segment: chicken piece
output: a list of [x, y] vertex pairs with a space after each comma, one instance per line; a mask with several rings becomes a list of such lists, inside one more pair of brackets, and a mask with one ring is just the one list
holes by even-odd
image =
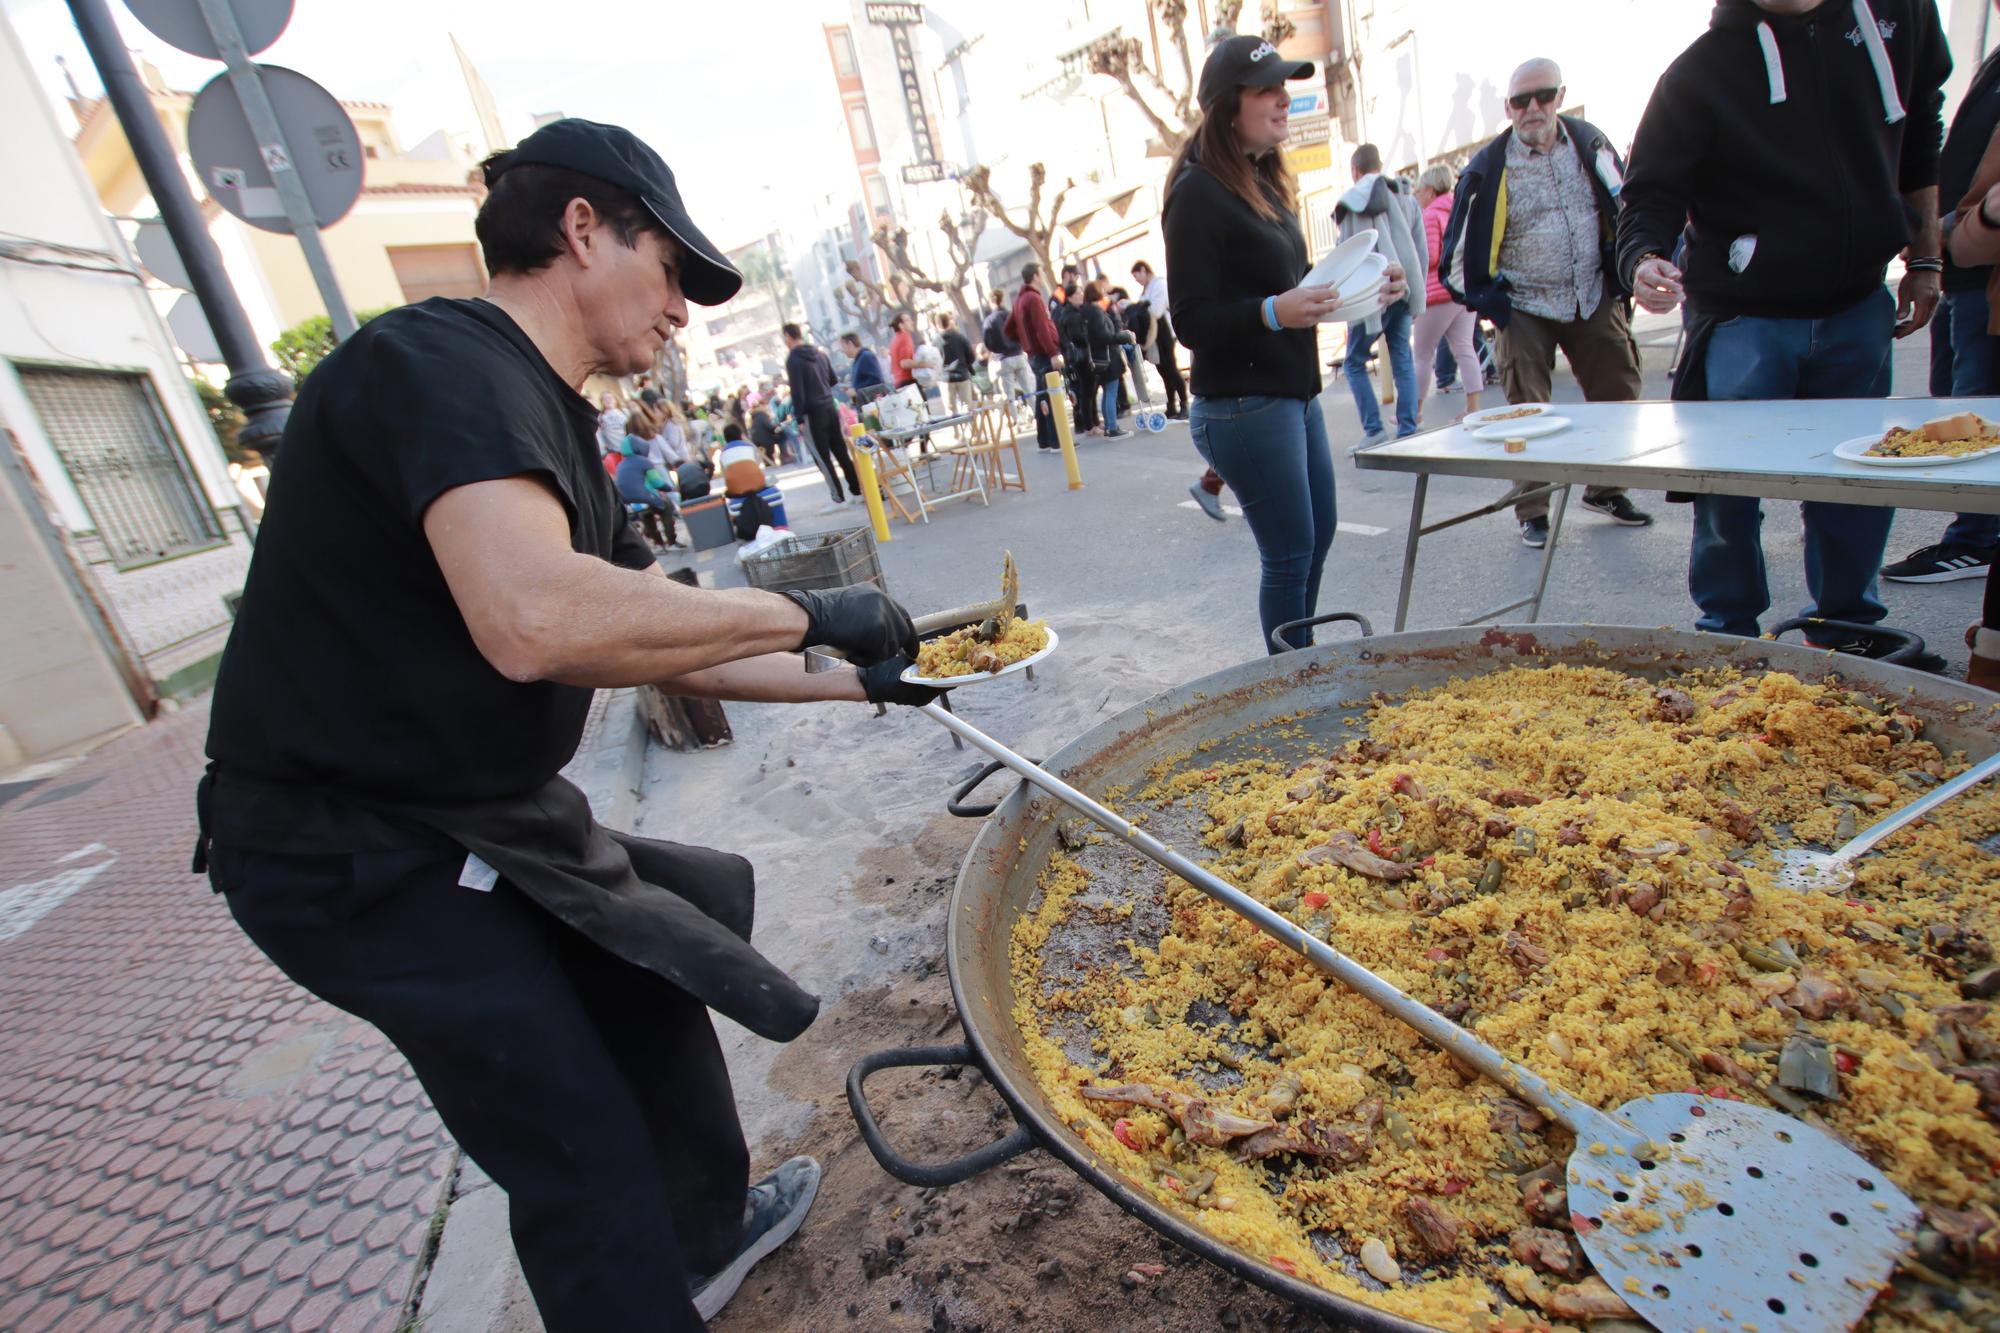
[[1986, 1213], [1975, 1209], [1956, 1211], [1929, 1204], [1922, 1204], [1922, 1221], [1916, 1244], [1917, 1252], [1928, 1262], [1940, 1262], [1955, 1274], [1979, 1270], [1990, 1273], [2000, 1272], [2000, 1230]]
[[1285, 1072], [1277, 1077], [1259, 1100], [1267, 1112], [1275, 1119], [1283, 1119], [1291, 1113], [1302, 1090], [1302, 1082], [1296, 1074]]
[[1397, 1204], [1395, 1212], [1416, 1234], [1420, 1248], [1431, 1260], [1442, 1259], [1454, 1253], [1464, 1224], [1425, 1196], [1411, 1195]]
[[1540, 1270], [1573, 1281], [1587, 1272], [1587, 1261], [1574, 1237], [1558, 1230], [1542, 1227], [1519, 1228], [1509, 1235], [1509, 1249], [1517, 1260]]
[[1557, 1287], [1550, 1295], [1547, 1312], [1559, 1318], [1581, 1320], [1614, 1318], [1637, 1319], [1637, 1313], [1600, 1277], [1593, 1275], [1578, 1283]]
[[1518, 1182], [1522, 1190], [1524, 1211], [1538, 1224], [1566, 1230], [1572, 1227], [1568, 1205], [1563, 1162], [1558, 1159], [1520, 1177]]
[[1486, 818], [1483, 825], [1483, 831], [1487, 839], [1504, 839], [1512, 836], [1516, 826], [1514, 821], [1504, 816], [1493, 815]]
[[1488, 799], [1492, 804], [1505, 808], [1515, 808], [1528, 807], [1540, 804], [1544, 798], [1522, 789], [1505, 789], [1489, 795]]
[[1801, 972], [1795, 986], [1785, 994], [1785, 1002], [1809, 1019], [1818, 1020], [1851, 1007], [1852, 999], [1846, 987], [1810, 972]]
[[1586, 839], [1583, 828], [1578, 822], [1570, 821], [1560, 826], [1556, 834], [1556, 841], [1559, 846], [1575, 846], [1583, 844]]
[[1662, 687], [1652, 691], [1652, 716], [1658, 720], [1670, 722], [1682, 722], [1692, 719], [1696, 707], [1691, 696], [1684, 691], [1670, 687]]
[[1267, 1119], [1254, 1119], [1219, 1110], [1205, 1100], [1172, 1090], [1141, 1083], [1106, 1088], [1092, 1087], [1078, 1090], [1085, 1099], [1115, 1101], [1150, 1107], [1171, 1113], [1189, 1141], [1202, 1146], [1222, 1147], [1235, 1140], [1272, 1128], [1275, 1122]]
[[1979, 1093], [1981, 1112], [1990, 1120], [2000, 1124], [2000, 1066], [1985, 1065], [1981, 1066], [1954, 1066], [1945, 1071], [1953, 1078], [1968, 1083]]
[[1523, 1134], [1538, 1134], [1547, 1128], [1548, 1122], [1544, 1115], [1529, 1105], [1513, 1098], [1497, 1097], [1489, 1104], [1489, 1123], [1495, 1132], [1513, 1132]]
[[1747, 810], [1732, 800], [1724, 799], [1719, 806], [1720, 822], [1725, 830], [1739, 842], [1747, 843], [1760, 840], [1762, 835], [1755, 812]]
[[1345, 829], [1334, 833], [1326, 844], [1303, 853], [1299, 857], [1300, 862], [1309, 865], [1330, 861], [1370, 878], [1393, 882], [1412, 878], [1420, 872], [1412, 865], [1387, 859], [1368, 851], [1357, 835]]
[[1372, 1132], [1382, 1118], [1383, 1104], [1381, 1098], [1369, 1098], [1358, 1105], [1347, 1120], [1331, 1124], [1304, 1117], [1283, 1128], [1271, 1127], [1245, 1138], [1235, 1146], [1234, 1155], [1238, 1161], [1249, 1161], [1286, 1153], [1332, 1160], [1348, 1166], [1366, 1157], [1372, 1144]]
[[1551, 955], [1547, 949], [1531, 942], [1515, 931], [1509, 931], [1503, 941], [1502, 949], [1506, 956], [1524, 973], [1535, 971], [1549, 962]]

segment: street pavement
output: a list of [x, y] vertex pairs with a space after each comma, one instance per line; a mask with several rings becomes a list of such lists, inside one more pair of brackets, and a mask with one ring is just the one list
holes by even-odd
[[[0, 785], [0, 1328], [11, 1332], [238, 1329], [386, 1333], [408, 1325], [459, 1156], [400, 1055], [373, 1029], [299, 991], [252, 947], [188, 861], [196, 836], [193, 798], [209, 711], [205, 700], [112, 741], [79, 763], [34, 782]], [[599, 708], [576, 769], [603, 808], [616, 803], [612, 786], [629, 729]]]
[[[0, 1328], [12, 1330], [201, 1328], [398, 1329], [416, 1309], [445, 1203], [480, 1192], [397, 1054], [369, 1028], [301, 994], [255, 952], [187, 864], [207, 705], [198, 702], [34, 784], [0, 785]], [[967, 701], [985, 724], [1036, 754], [1151, 691], [1258, 654], [1255, 548], [1240, 517], [1218, 524], [1191, 509], [1186, 490], [1200, 470], [1183, 424], [1161, 434], [1081, 444], [1084, 490], [1066, 491], [1058, 458], [1023, 449], [1032, 490], [943, 508], [926, 527], [897, 526], [880, 553], [891, 591], [920, 613], [992, 593], [1003, 548], [1017, 553], [1030, 607], [1061, 625], [1074, 662], [1053, 661], [1023, 705]], [[668, 836], [714, 832], [760, 865], [759, 945], [830, 1000], [937, 946], [938, 914], [856, 896], [859, 858], [828, 858], [856, 789], [872, 793], [864, 819], [885, 854], [949, 864], [972, 823], [938, 840], [936, 814], [943, 786], [977, 765], [918, 716], [730, 706], [738, 743], [703, 756], [656, 752], [634, 763], [629, 716], [602, 699], [578, 771], [606, 818]], [[1659, 522], [1633, 531], [1572, 509], [1543, 619], [1687, 625], [1688, 509], [1637, 496]], [[1328, 567], [1321, 609], [1360, 609], [1385, 631], [1394, 606], [1411, 480], [1355, 471], [1345, 451], [1360, 435], [1345, 383], [1331, 378], [1324, 401], [1336, 454], [1342, 529]], [[1538, 563], [1503, 514], [1427, 540], [1412, 625], [1452, 624], [1529, 589]], [[775, 1160], [817, 1112], [767, 1088], [774, 1048], [725, 1032], [759, 1161]], [[1916, 629], [1962, 668], [1961, 628], [1977, 617], [1981, 582], [1885, 590], [1893, 622]], [[1780, 609], [1804, 603], [1795, 504], [1770, 503], [1766, 545]], [[511, 1284], [508, 1313], [485, 1327], [532, 1328], [490, 1207], [462, 1269]], [[853, 526], [859, 511], [815, 517], [825, 491], [809, 471], [784, 481], [795, 528]], [[1445, 478], [1433, 484], [1433, 516], [1494, 499], [1498, 484]], [[1648, 394], [1662, 396], [1673, 327], [1643, 326]], [[1944, 516], [1903, 515], [1890, 554], [1934, 540]], [[1899, 347], [1896, 390], [1922, 392], [1923, 347]], [[744, 581], [726, 552], [690, 561], [716, 587]], [[1564, 373], [1557, 398], [1578, 396]]]

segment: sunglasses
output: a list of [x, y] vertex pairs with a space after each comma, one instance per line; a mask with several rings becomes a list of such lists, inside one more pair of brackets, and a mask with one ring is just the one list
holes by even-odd
[[1561, 88], [1547, 87], [1514, 95], [1507, 99], [1510, 106], [1517, 111], [1526, 109], [1531, 101], [1545, 107], [1551, 105], [1560, 94]]

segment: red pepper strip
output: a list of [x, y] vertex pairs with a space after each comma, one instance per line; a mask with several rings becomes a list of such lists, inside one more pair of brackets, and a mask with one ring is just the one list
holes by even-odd
[[1387, 858], [1387, 851], [1382, 840], [1380, 828], [1371, 828], [1368, 833], [1367, 844], [1369, 849], [1374, 855]]
[[1112, 1131], [1114, 1137], [1124, 1146], [1135, 1151], [1139, 1151], [1139, 1147], [1130, 1135], [1131, 1121], [1126, 1118], [1120, 1118], [1114, 1124]]
[[1436, 863], [1436, 855], [1428, 855], [1421, 860], [1418, 864], [1419, 868], [1426, 869], [1433, 868]]
[[1834, 1057], [1837, 1071], [1843, 1074], [1853, 1074], [1858, 1067], [1859, 1061], [1852, 1055], [1844, 1051], [1836, 1050]]
[[1330, 896], [1324, 892], [1316, 891], [1308, 891], [1302, 895], [1302, 901], [1306, 907], [1314, 909], [1325, 906], [1330, 900]]
[[1297, 1277], [1298, 1273], [1296, 1265], [1288, 1259], [1278, 1256], [1272, 1256], [1269, 1261], [1274, 1266], [1291, 1276]]

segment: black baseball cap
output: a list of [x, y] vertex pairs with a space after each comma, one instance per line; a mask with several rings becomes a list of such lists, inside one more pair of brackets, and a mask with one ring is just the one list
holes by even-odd
[[657, 153], [626, 129], [577, 118], [564, 118], [541, 127], [509, 151], [489, 160], [483, 174], [488, 187], [512, 167], [530, 163], [566, 168], [633, 192], [684, 249], [680, 286], [689, 300], [709, 307], [727, 302], [742, 286], [743, 276], [693, 224], [682, 202], [671, 170]]
[[1204, 64], [1198, 86], [1198, 102], [1205, 111], [1233, 90], [1239, 87], [1269, 88], [1278, 86], [1289, 80], [1311, 77], [1316, 70], [1312, 62], [1287, 61], [1269, 41], [1255, 35], [1237, 35], [1223, 40], [1213, 47]]

